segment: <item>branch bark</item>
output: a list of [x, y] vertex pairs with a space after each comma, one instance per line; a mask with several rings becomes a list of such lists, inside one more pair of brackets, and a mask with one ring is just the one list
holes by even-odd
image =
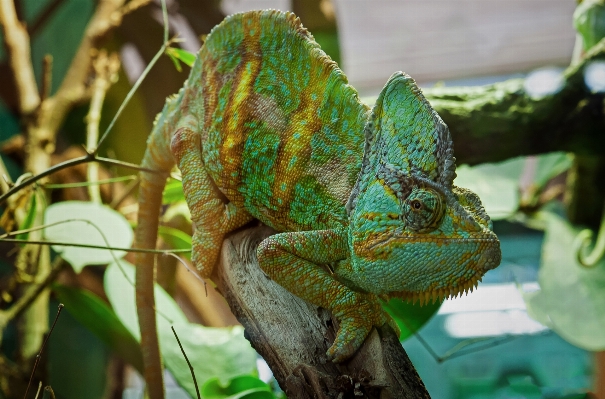
[[226, 298], [233, 312], [245, 328], [246, 337], [268, 363], [281, 387], [290, 398], [341, 398], [362, 396], [370, 398], [430, 398], [428, 393], [392, 329], [388, 325], [372, 331], [363, 346], [351, 360], [341, 364], [335, 364], [326, 360], [325, 354], [334, 339], [337, 326], [328, 311], [310, 304], [293, 295], [266, 276], [259, 267], [254, 255], [257, 244], [274, 231], [264, 226], [239, 232], [225, 241], [222, 248], [221, 263], [213, 277], [219, 290]]
[[6, 43], [6, 47], [9, 55], [10, 65], [18, 91], [18, 102], [21, 113], [27, 115], [33, 112], [38, 107], [40, 100], [31, 61], [30, 44], [29, 36], [25, 25], [18, 20], [13, 0], [0, 0], [0, 23], [3, 28], [3, 32]]

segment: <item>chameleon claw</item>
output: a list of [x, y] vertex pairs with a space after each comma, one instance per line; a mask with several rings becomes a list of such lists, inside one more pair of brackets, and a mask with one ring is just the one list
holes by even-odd
[[367, 294], [355, 293], [357, 298], [346, 305], [342, 306], [338, 306], [333, 310], [335, 315], [339, 322], [339, 328], [333, 344], [328, 350], [326, 354], [329, 360], [335, 363], [343, 362], [355, 354], [355, 353], [363, 344], [373, 327], [378, 327], [388, 323], [399, 336], [400, 330], [396, 322], [383, 309], [375, 295]]

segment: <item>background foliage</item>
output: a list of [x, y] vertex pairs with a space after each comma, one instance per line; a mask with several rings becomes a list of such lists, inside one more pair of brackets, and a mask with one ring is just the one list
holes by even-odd
[[[98, 171], [97, 181], [126, 175], [128, 180], [74, 187], [65, 185], [88, 180], [88, 167], [81, 165], [53, 175], [4, 203], [3, 229], [7, 232], [50, 224], [39, 237], [34, 231], [3, 237], [0, 267], [0, 325], [2, 329], [0, 361], [0, 397], [21, 397], [28, 382], [35, 358], [59, 302], [66, 305], [33, 380], [52, 386], [58, 398], [120, 397], [125, 369], [143, 370], [132, 282], [133, 272], [128, 251], [53, 245], [51, 254], [8, 240], [14, 238], [127, 249], [132, 245], [135, 173], [124, 165], [111, 165]], [[603, 190], [590, 191], [591, 181], [605, 172], [603, 157], [578, 151], [576, 155], [560, 152], [510, 159], [503, 162], [459, 167], [456, 184], [477, 191], [493, 219], [512, 220], [546, 232], [539, 281], [541, 290], [524, 296], [531, 315], [574, 344], [595, 352], [605, 349], [605, 317], [602, 306], [605, 289], [605, 261], [586, 269], [577, 261], [579, 223], [598, 228]], [[157, 256], [161, 265], [156, 290], [162, 355], [177, 384], [193, 397], [197, 395], [187, 364], [169, 327], [173, 325], [193, 366], [204, 398], [269, 398], [281, 395], [275, 385], [259, 380], [256, 354], [244, 337], [242, 329], [225, 310], [225, 303], [213, 293], [199, 301], [206, 287], [179, 278], [183, 268], [173, 257]], [[26, 22], [31, 42], [31, 63], [38, 88], [50, 87], [39, 104], [61, 92], [85, 36], [87, 26], [101, 7], [110, 7], [110, 1], [27, 0], [16, 2], [18, 19]], [[129, 102], [99, 154], [126, 162], [139, 163], [154, 114], [162, 107], [165, 97], [177, 91], [186, 77], [192, 56], [175, 44], [155, 66]], [[106, 83], [98, 130], [105, 131], [133, 84], [122, 68], [103, 74], [90, 66], [100, 53], [92, 50], [80, 84], [85, 88], [71, 102], [56, 132], [56, 148], [46, 167], [85, 154], [80, 148], [90, 137], [93, 81], [102, 76]], [[38, 172], [28, 167], [28, 139], [37, 128], [36, 110], [25, 112], [9, 61], [6, 42], [2, 36], [4, 46], [0, 48], [0, 141], [5, 171], [16, 184], [25, 173]], [[162, 45], [162, 27], [157, 18], [159, 7], [146, 1], [131, 1], [136, 11], [114, 6], [123, 15], [122, 22], [92, 40], [93, 47], [104, 46], [110, 53], [133, 45], [146, 65]], [[191, 223], [177, 175], [165, 189], [163, 224], [160, 232], [163, 248], [190, 249]], [[339, 60], [335, 21], [320, 11], [318, 2], [294, 1], [294, 9], [329, 54]], [[185, 15], [198, 37], [205, 34], [224, 17], [217, 1], [178, 0], [169, 13]], [[414, 333], [439, 309], [440, 303], [422, 307], [394, 300], [384, 305], [402, 329], [402, 340]], [[585, 0], [576, 18], [578, 29], [584, 36], [584, 51], [597, 44], [602, 37], [602, 2]], [[600, 108], [595, 110], [602, 118], [602, 94], [583, 89], [591, 102], [598, 96]], [[44, 68], [46, 55], [52, 55], [52, 69]], [[52, 268], [39, 267], [46, 256]], [[94, 201], [94, 187], [98, 187], [99, 200]], [[592, 207], [580, 200], [590, 196]], [[466, 144], [456, 141], [457, 150]]]

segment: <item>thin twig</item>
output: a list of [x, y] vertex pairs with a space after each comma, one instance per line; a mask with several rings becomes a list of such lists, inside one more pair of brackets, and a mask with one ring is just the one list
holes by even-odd
[[105, 141], [114, 125], [121, 114], [133, 96], [136, 91], [151, 69], [159, 59], [162, 54], [163, 54], [167, 47], [167, 42], [165, 42], [156, 54], [132, 87], [127, 95], [121, 104], [118, 110], [114, 116], [112, 120], [106, 129], [99, 141], [96, 149], [91, 153], [96, 154], [100, 145]]
[[36, 110], [40, 103], [40, 99], [35, 79], [33, 67], [31, 62], [30, 43], [30, 39], [24, 24], [18, 20], [13, 0], [0, 0], [0, 23], [3, 28], [4, 40], [9, 56], [9, 61], [15, 80], [18, 93], [19, 110], [22, 115], [30, 115]]
[[10, 187], [11, 179], [5, 164], [4, 163], [1, 157], [0, 158], [0, 187], [2, 194], [3, 194], [9, 191]]
[[100, 0], [88, 24], [79, 47], [63, 80], [51, 102], [52, 113], [47, 114], [46, 126], [55, 136], [67, 113], [73, 105], [85, 99], [87, 95], [86, 85], [88, 81], [92, 59], [90, 55], [93, 48], [98, 45], [98, 41], [112, 29], [121, 23], [122, 15], [119, 11], [125, 0]]
[[92, 154], [88, 154], [81, 157], [71, 159], [55, 165], [36, 175], [31, 177], [16, 185], [2, 195], [0, 197], [0, 205], [10, 196], [24, 188], [58, 171], [81, 164], [88, 162], [101, 162], [99, 163], [114, 165], [140, 171], [163, 174], [164, 172], [145, 168], [138, 165], [125, 162], [113, 159], [101, 157]]
[[167, 256], [171, 256], [175, 258], [183, 267], [204, 285], [205, 291], [205, 296], [208, 297], [207, 284], [205, 280], [196, 272], [189, 267], [185, 261], [174, 253], [166, 253], [163, 255]]
[[31, 304], [44, 289], [53, 282], [61, 271], [67, 264], [62, 258], [57, 257], [54, 262], [51, 270], [40, 283], [29, 287], [27, 291], [9, 308], [0, 312], [0, 332], [12, 320], [16, 317]]
[[49, 183], [41, 185], [47, 189], [56, 189], [73, 188], [86, 187], [93, 184], [101, 185], [106, 184], [110, 184], [120, 182], [136, 180], [138, 177], [135, 175], [128, 175], [126, 176], [120, 176], [112, 178], [105, 179], [101, 179], [94, 182], [85, 182], [65, 183], [51, 184]]
[[40, 97], [42, 102], [50, 96], [52, 88], [52, 74], [53, 58], [51, 54], [46, 54], [43, 59], [43, 63], [42, 86]]
[[166, 250], [133, 248], [127, 248], [97, 245], [81, 244], [61, 242], [42, 240], [35, 241], [31, 240], [14, 239], [2, 238], [0, 242], [6, 242], [21, 243], [41, 245], [62, 246], [77, 247], [109, 250], [142, 253], [169, 254], [167, 253], [188, 253], [192, 251], [189, 249], [170, 249]]
[[139, 8], [151, 3], [152, 0], [132, 0], [129, 2], [120, 9], [122, 16], [124, 16], [134, 11]]
[[187, 363], [191, 373], [192, 378], [194, 383], [197, 396], [198, 399], [201, 399], [201, 397], [197, 382], [195, 375], [194, 370], [186, 354], [177, 334], [173, 326], [171, 326], [171, 328], [179, 346], [184, 357]]
[[24, 399], [27, 398], [27, 394], [32, 380], [36, 369], [40, 360], [42, 354], [48, 340], [54, 329], [64, 305], [61, 302], [58, 306], [58, 310], [56, 316], [49, 332], [44, 340], [39, 352], [36, 358], [28, 384], [25, 392]]
[[46, 6], [44, 10], [40, 13], [38, 18], [29, 26], [27, 28], [28, 32], [30, 36], [34, 36], [38, 31], [48, 20], [53, 14], [56, 10], [65, 0], [54, 0]]
[[42, 381], [39, 381], [39, 383], [37, 391], [35, 397], [35, 399], [38, 399], [39, 395], [41, 391], [42, 385]]
[[135, 177], [126, 187], [123, 194], [119, 197], [115, 198], [114, 199], [109, 206], [113, 209], [117, 209], [124, 200], [130, 195], [131, 195], [138, 186], [140, 182], [140, 178], [139, 177]]
[[[93, 67], [95, 71], [95, 78], [92, 87], [92, 93], [89, 113], [86, 118], [87, 126], [87, 152], [91, 152], [96, 148], [99, 135], [99, 125], [101, 117], [101, 111], [106, 93], [112, 83], [117, 77], [117, 72], [120, 64], [119, 59], [115, 53], [108, 57], [106, 50], [101, 50], [93, 63]], [[99, 167], [98, 163], [92, 162], [88, 164], [87, 172], [88, 182], [95, 183], [98, 179], [98, 175]], [[91, 202], [98, 203], [102, 203], [100, 191], [100, 187], [95, 184], [88, 186], [88, 190]]]

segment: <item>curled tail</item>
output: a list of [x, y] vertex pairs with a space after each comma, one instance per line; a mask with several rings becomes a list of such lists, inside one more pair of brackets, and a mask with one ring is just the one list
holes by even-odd
[[[170, 142], [178, 116], [180, 99], [184, 92], [182, 88], [179, 94], [168, 99], [162, 111], [157, 117], [151, 134], [148, 140], [144, 157], [141, 164], [143, 168], [153, 170], [158, 172], [141, 171], [140, 176], [138, 222], [135, 237], [135, 249], [155, 249], [158, 230], [160, 210], [162, 203], [162, 195], [166, 180], [175, 162], [170, 150]], [[154, 254], [148, 253], [137, 253], [135, 259], [136, 268], [135, 281], [136, 303], [141, 335], [141, 344], [144, 367], [144, 371], [148, 394], [151, 399], [164, 399], [163, 371], [158, 341], [153, 284], [154, 284]]]

